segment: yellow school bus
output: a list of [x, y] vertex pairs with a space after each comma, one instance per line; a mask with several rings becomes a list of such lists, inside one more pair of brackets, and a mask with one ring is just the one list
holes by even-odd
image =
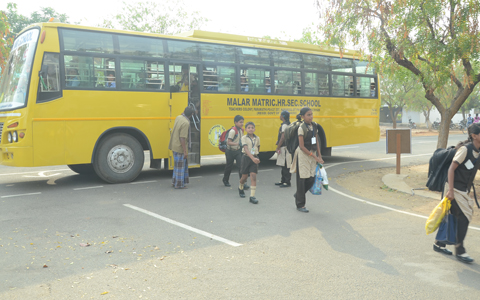
[[151, 168], [172, 167], [173, 161], [168, 145], [174, 120], [190, 104], [198, 109], [191, 122], [188, 167], [200, 167], [200, 157], [221, 154], [217, 144], [221, 133], [232, 126], [235, 115], [240, 115], [256, 124], [256, 134], [261, 137], [262, 158], [273, 156], [275, 150], [281, 110], [288, 110], [293, 119], [303, 106], [309, 106], [314, 111], [314, 120], [321, 125], [320, 135], [323, 155], [330, 155], [333, 146], [379, 141], [379, 98], [378, 79], [374, 69], [368, 63], [354, 59], [356, 52], [347, 52], [340, 56], [338, 52], [312, 45], [290, 42], [200, 31], [195, 31], [177, 36], [170, 36], [115, 30], [50, 22], [32, 25], [23, 30], [15, 40], [0, 82], [0, 164], [23, 167], [66, 165], [79, 174], [95, 172], [101, 179], [111, 183], [128, 182], [136, 179], [144, 164], [144, 154], [150, 155]]

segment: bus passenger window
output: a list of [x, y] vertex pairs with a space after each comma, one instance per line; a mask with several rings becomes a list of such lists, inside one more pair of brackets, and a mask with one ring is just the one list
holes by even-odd
[[203, 89], [209, 91], [218, 91], [218, 80], [217, 71], [215, 67], [204, 66], [203, 69]]
[[121, 89], [142, 90], [164, 90], [165, 75], [163, 62], [158, 62], [139, 60], [131, 60], [123, 59], [120, 61], [121, 77]]
[[241, 91], [252, 94], [260, 94], [271, 93], [272, 89], [271, 84], [270, 72], [269, 70], [254, 68], [248, 68], [240, 70]]
[[350, 96], [350, 93], [353, 93], [353, 87], [350, 86], [351, 81], [353, 86], [353, 76], [336, 75], [332, 75], [333, 87], [333, 96]]
[[278, 81], [277, 86], [277, 94], [293, 95], [297, 94], [301, 94], [301, 84], [300, 86], [301, 78], [301, 72], [293, 71], [278, 70], [275, 74], [276, 74], [275, 79]]
[[206, 91], [216, 91], [228, 93], [232, 92], [236, 92], [236, 81], [235, 68], [227, 66], [205, 66], [203, 70], [203, 89]]

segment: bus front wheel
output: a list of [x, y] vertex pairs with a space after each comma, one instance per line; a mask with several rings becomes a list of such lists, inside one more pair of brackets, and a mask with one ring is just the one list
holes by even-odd
[[74, 172], [83, 175], [87, 175], [92, 174], [95, 172], [92, 164], [77, 164], [73, 165], [66, 165]]
[[94, 157], [94, 161], [93, 165], [95, 172], [100, 178], [109, 183], [120, 183], [131, 182], [138, 176], [144, 165], [144, 154], [142, 146], [135, 138], [128, 134], [118, 133], [105, 137], [100, 143]]

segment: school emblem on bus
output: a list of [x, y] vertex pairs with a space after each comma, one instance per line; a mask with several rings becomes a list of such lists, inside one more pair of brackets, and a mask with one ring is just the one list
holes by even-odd
[[218, 125], [214, 125], [210, 130], [208, 136], [208, 138], [212, 146], [217, 147], [218, 147], [219, 143], [220, 137], [225, 130], [225, 129], [222, 125], [216, 124]]

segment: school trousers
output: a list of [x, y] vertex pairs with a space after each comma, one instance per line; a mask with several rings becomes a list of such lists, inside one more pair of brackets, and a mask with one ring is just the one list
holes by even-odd
[[238, 170], [239, 178], [241, 178], [241, 172], [240, 174], [241, 167], [242, 153], [241, 149], [236, 150], [232, 150], [226, 149], [225, 153], [226, 159], [226, 164], [224, 172], [223, 181], [229, 181], [229, 178], [233, 168], [234, 162], [235, 160]]
[[300, 176], [298, 158], [297, 159], [296, 184], [297, 188], [296, 196], [295, 200], [297, 209], [298, 208], [305, 207], [306, 201], [306, 194], [308, 190], [312, 187], [315, 181], [315, 177], [304, 178], [300, 178]]

